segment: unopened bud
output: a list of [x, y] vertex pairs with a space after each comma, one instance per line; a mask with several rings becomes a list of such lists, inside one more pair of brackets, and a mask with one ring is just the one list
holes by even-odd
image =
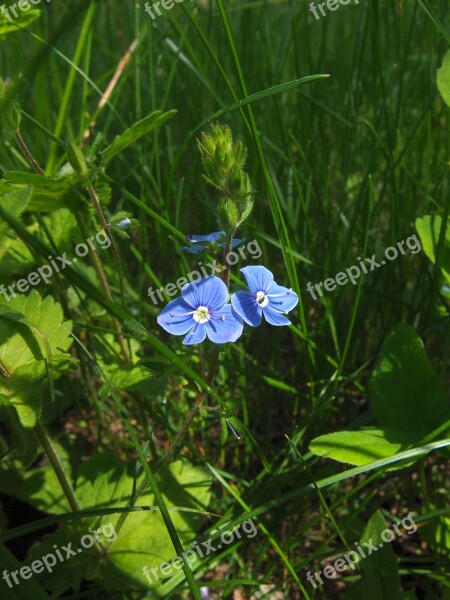
[[86, 179], [89, 173], [84, 156], [81, 150], [69, 140], [68, 140], [66, 144], [66, 148], [69, 162], [74, 170], [81, 178]]

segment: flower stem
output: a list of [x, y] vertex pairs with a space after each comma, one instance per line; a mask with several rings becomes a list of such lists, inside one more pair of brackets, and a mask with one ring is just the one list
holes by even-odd
[[122, 266], [117, 248], [111, 234], [109, 232], [109, 228], [101, 208], [100, 202], [93, 186], [90, 182], [86, 187], [90, 198], [96, 212], [98, 218], [106, 236], [110, 240], [113, 257], [115, 263], [119, 274], [120, 287], [122, 300], [122, 305], [124, 301], [124, 275]]
[[[90, 255], [91, 262], [99, 278], [101, 287], [108, 300], [113, 300], [112, 294], [101, 263], [96, 253], [92, 252]], [[117, 338], [123, 358], [126, 363], [130, 361], [129, 353], [125, 341], [120, 323], [117, 318], [113, 316], [112, 319], [114, 327], [117, 333]], [[88, 232], [84, 218], [81, 213], [77, 213], [76, 217], [79, 226], [84, 236], [88, 239]]]
[[45, 173], [34, 158], [30, 150], [24, 140], [19, 130], [16, 130], [15, 133], [16, 138], [23, 153], [27, 159], [30, 164], [37, 173], [45, 177], [46, 175]]

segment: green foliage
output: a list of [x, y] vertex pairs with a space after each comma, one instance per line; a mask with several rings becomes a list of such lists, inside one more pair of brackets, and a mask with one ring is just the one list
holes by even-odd
[[26, 11], [18, 11], [18, 17], [12, 17], [11, 13], [9, 19], [2, 13], [0, 13], [0, 37], [12, 33], [16, 33], [22, 29], [27, 27], [41, 15], [41, 11], [37, 9], [32, 8], [31, 10]]
[[[44, 535], [42, 544], [30, 553], [27, 562], [34, 560], [51, 551], [54, 543], [60, 547], [71, 540], [74, 548], [82, 548], [79, 541], [82, 535], [112, 524], [110, 542], [104, 535], [101, 544], [104, 553], [99, 554], [96, 547], [84, 550], [64, 564], [64, 568], [41, 577], [42, 583], [58, 595], [71, 587], [77, 588], [82, 578], [89, 580], [98, 580], [106, 590], [115, 591], [119, 590], [151, 588], [141, 570], [145, 565], [150, 569], [174, 557], [175, 553], [153, 495], [147, 492], [137, 500], [135, 507], [145, 508], [127, 514], [124, 524], [117, 532], [117, 539], [113, 539], [120, 515], [106, 513], [102, 516], [85, 519], [81, 531], [77, 532], [67, 525], [62, 525], [56, 533]], [[171, 509], [172, 519], [184, 544], [188, 544], [193, 539], [194, 533], [201, 523], [199, 516], [195, 511], [202, 511], [209, 504], [211, 477], [203, 470], [190, 465], [185, 460], [171, 463], [169, 468], [162, 470], [159, 477], [167, 504]], [[81, 468], [75, 487], [83, 508], [105, 510], [111, 507], [126, 507], [133, 484], [133, 476], [116, 457], [104, 454], [93, 455], [89, 463]], [[157, 583], [153, 588], [158, 588], [161, 583]]]
[[311, 442], [309, 449], [317, 455], [360, 466], [390, 456], [419, 444], [429, 434], [448, 422], [447, 429], [440, 432], [441, 437], [445, 437], [450, 429], [450, 409], [446, 395], [426, 354], [422, 342], [413, 329], [401, 323], [383, 344], [379, 365], [373, 373], [370, 387], [374, 414], [382, 428], [370, 428], [360, 431], [342, 431], [320, 436]]
[[[450, 419], [450, 408], [447, 396], [426, 354], [423, 343], [412, 328], [401, 323], [383, 344], [380, 362], [372, 377], [370, 389], [372, 398], [374, 414], [383, 427], [397, 428], [415, 436], [418, 442]], [[449, 430], [442, 432], [444, 437]]]
[[443, 59], [442, 66], [438, 69], [437, 74], [437, 85], [440, 93], [443, 99], [450, 109], [450, 50], [448, 50]]
[[379, 459], [388, 457], [412, 447], [417, 438], [412, 434], [397, 428], [380, 428], [370, 427], [360, 431], [341, 431], [316, 437], [309, 445], [310, 450], [316, 455], [359, 466], [372, 462]]
[[371, 543], [377, 549], [357, 563], [362, 572], [361, 578], [356, 583], [352, 585], [345, 600], [359, 600], [363, 598], [370, 600], [414, 600], [416, 596], [413, 591], [406, 593], [401, 592], [399, 571], [397, 560], [391, 545], [383, 539], [382, 534], [387, 528], [386, 523], [380, 511], [376, 511], [370, 518], [359, 543], [363, 550], [368, 550], [364, 543]]
[[[420, 236], [423, 249], [428, 258], [435, 264], [438, 253], [439, 242], [442, 228], [442, 220], [440, 216], [436, 215], [429, 215], [416, 219], [416, 228]], [[443, 249], [441, 255], [440, 264], [443, 274], [450, 285], [450, 223], [445, 229], [445, 233]]]
[[12, 405], [16, 410], [22, 426], [29, 429], [34, 427], [41, 412], [42, 395], [47, 391], [47, 402], [51, 399], [49, 381], [55, 380], [65, 372], [70, 364], [71, 358], [68, 352], [72, 342], [70, 335], [71, 323], [64, 320], [61, 306], [50, 296], [44, 299], [34, 289], [28, 297], [21, 295], [11, 299], [9, 303], [3, 302], [0, 306], [0, 363], [1, 367], [0, 390], [0, 400], [7, 405]]
[[158, 128], [164, 123], [175, 115], [177, 111], [172, 110], [164, 113], [161, 111], [156, 111], [146, 117], [133, 125], [121, 134], [117, 136], [114, 140], [103, 152], [103, 161], [106, 166], [112, 158], [113, 158], [134, 142]]

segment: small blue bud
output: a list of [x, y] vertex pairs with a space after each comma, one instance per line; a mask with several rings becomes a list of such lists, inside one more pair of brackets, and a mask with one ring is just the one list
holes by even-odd
[[116, 227], [121, 230], [128, 230], [131, 225], [131, 220], [128, 218], [123, 218], [118, 221], [112, 224]]

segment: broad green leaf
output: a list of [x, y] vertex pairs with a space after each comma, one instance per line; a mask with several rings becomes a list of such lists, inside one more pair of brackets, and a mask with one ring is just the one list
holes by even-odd
[[1, 12], [0, 13], [0, 36], [3, 36], [9, 33], [17, 32], [24, 28], [28, 27], [29, 25], [41, 15], [41, 11], [37, 9], [33, 9], [25, 11], [22, 11], [17, 8], [17, 4], [13, 5], [6, 5], [9, 6], [15, 6], [16, 8], [17, 17], [15, 17], [11, 10], [8, 10], [8, 14], [10, 18]]
[[159, 127], [178, 112], [174, 110], [163, 113], [160, 111], [156, 111], [146, 117], [133, 125], [123, 133], [117, 136], [110, 146], [105, 149], [103, 157], [104, 163], [105, 165], [115, 156], [135, 141]]
[[[421, 239], [423, 249], [428, 258], [435, 264], [436, 262], [436, 255], [440, 232], [442, 225], [442, 220], [440, 216], [436, 215], [432, 216], [428, 215], [417, 219], [415, 225]], [[447, 281], [450, 285], [450, 225], [446, 227], [445, 239], [440, 266]]]
[[[359, 544], [366, 556], [358, 561], [358, 566], [362, 572], [362, 576], [350, 589], [347, 595], [346, 600], [383, 600], [408, 600], [415, 597], [402, 592], [400, 582], [397, 559], [389, 541], [389, 534], [384, 533], [387, 527], [381, 512], [377, 510], [369, 520]], [[351, 549], [358, 557], [358, 551]], [[367, 548], [364, 543], [369, 544]], [[395, 536], [395, 532], [391, 533]]]
[[[4, 599], [19, 600], [30, 600], [31, 597], [34, 600], [50, 600], [50, 596], [45, 591], [39, 584], [34, 576], [28, 579], [23, 579], [17, 574], [18, 584], [16, 584], [13, 577], [9, 576], [9, 586], [5, 577], [0, 577], [0, 597]], [[0, 545], [0, 563], [3, 575], [5, 570], [9, 573], [16, 571], [22, 566], [2, 542]]]
[[72, 342], [69, 332], [71, 326], [69, 322], [64, 322], [62, 308], [50, 297], [43, 299], [35, 289], [27, 296], [21, 295], [11, 299], [9, 303], [3, 300], [0, 304], [0, 400], [15, 407], [22, 425], [27, 428], [33, 428], [40, 412], [41, 394], [49, 384], [48, 378], [49, 372], [53, 380], [59, 377], [69, 366], [71, 358], [68, 352]]
[[373, 374], [370, 383], [373, 411], [383, 428], [401, 429], [413, 435], [419, 441], [450, 418], [450, 403], [425, 352], [422, 341], [411, 327], [405, 324], [399, 324], [394, 333], [390, 334], [383, 344], [380, 362]]
[[388, 428], [369, 428], [361, 431], [344, 431], [323, 435], [316, 438], [310, 443], [309, 448], [314, 454], [341, 462], [360, 466], [371, 462], [375, 460], [392, 456], [413, 446], [416, 440], [415, 436], [400, 429]]
[[441, 68], [437, 72], [437, 86], [442, 97], [449, 108], [450, 106], [450, 50], [448, 50], [444, 57], [443, 62]]
[[[26, 188], [16, 189], [7, 194], [1, 196], [0, 200], [4, 209], [15, 217], [18, 217], [23, 212], [30, 200], [32, 191], [32, 188], [28, 187]], [[0, 219], [0, 236], [9, 228], [8, 224]]]
[[[107, 529], [110, 538], [102, 538], [103, 558], [97, 556], [95, 548], [83, 550], [64, 564], [58, 566], [58, 572], [43, 575], [41, 581], [57, 595], [72, 587], [76, 587], [81, 579], [101, 581], [103, 588], [112, 591], [139, 589], [151, 589], [142, 571], [144, 565], [151, 569], [174, 557], [175, 553], [165, 526], [152, 494], [148, 492], [137, 499], [136, 506], [152, 507], [156, 510], [145, 510], [129, 513], [115, 540], [116, 526], [121, 515], [115, 514], [83, 519], [82, 532]], [[180, 538], [185, 546], [195, 538], [195, 532], [201, 524], [201, 516], [188, 510], [202, 510], [209, 504], [211, 476], [202, 469], [193, 466], [183, 461], [177, 461], [161, 471], [158, 476], [172, 518]], [[76, 494], [84, 509], [93, 508], [123, 507], [128, 505], [133, 485], [132, 469], [127, 469], [119, 459], [109, 453], [95, 456], [81, 468], [76, 487]], [[81, 533], [77, 535], [68, 525], [64, 525], [54, 534], [45, 535], [42, 545], [32, 551], [28, 560], [39, 558], [56, 543], [60, 546], [72, 540], [74, 549], [80, 548]], [[138, 479], [138, 487], [143, 478]]]

